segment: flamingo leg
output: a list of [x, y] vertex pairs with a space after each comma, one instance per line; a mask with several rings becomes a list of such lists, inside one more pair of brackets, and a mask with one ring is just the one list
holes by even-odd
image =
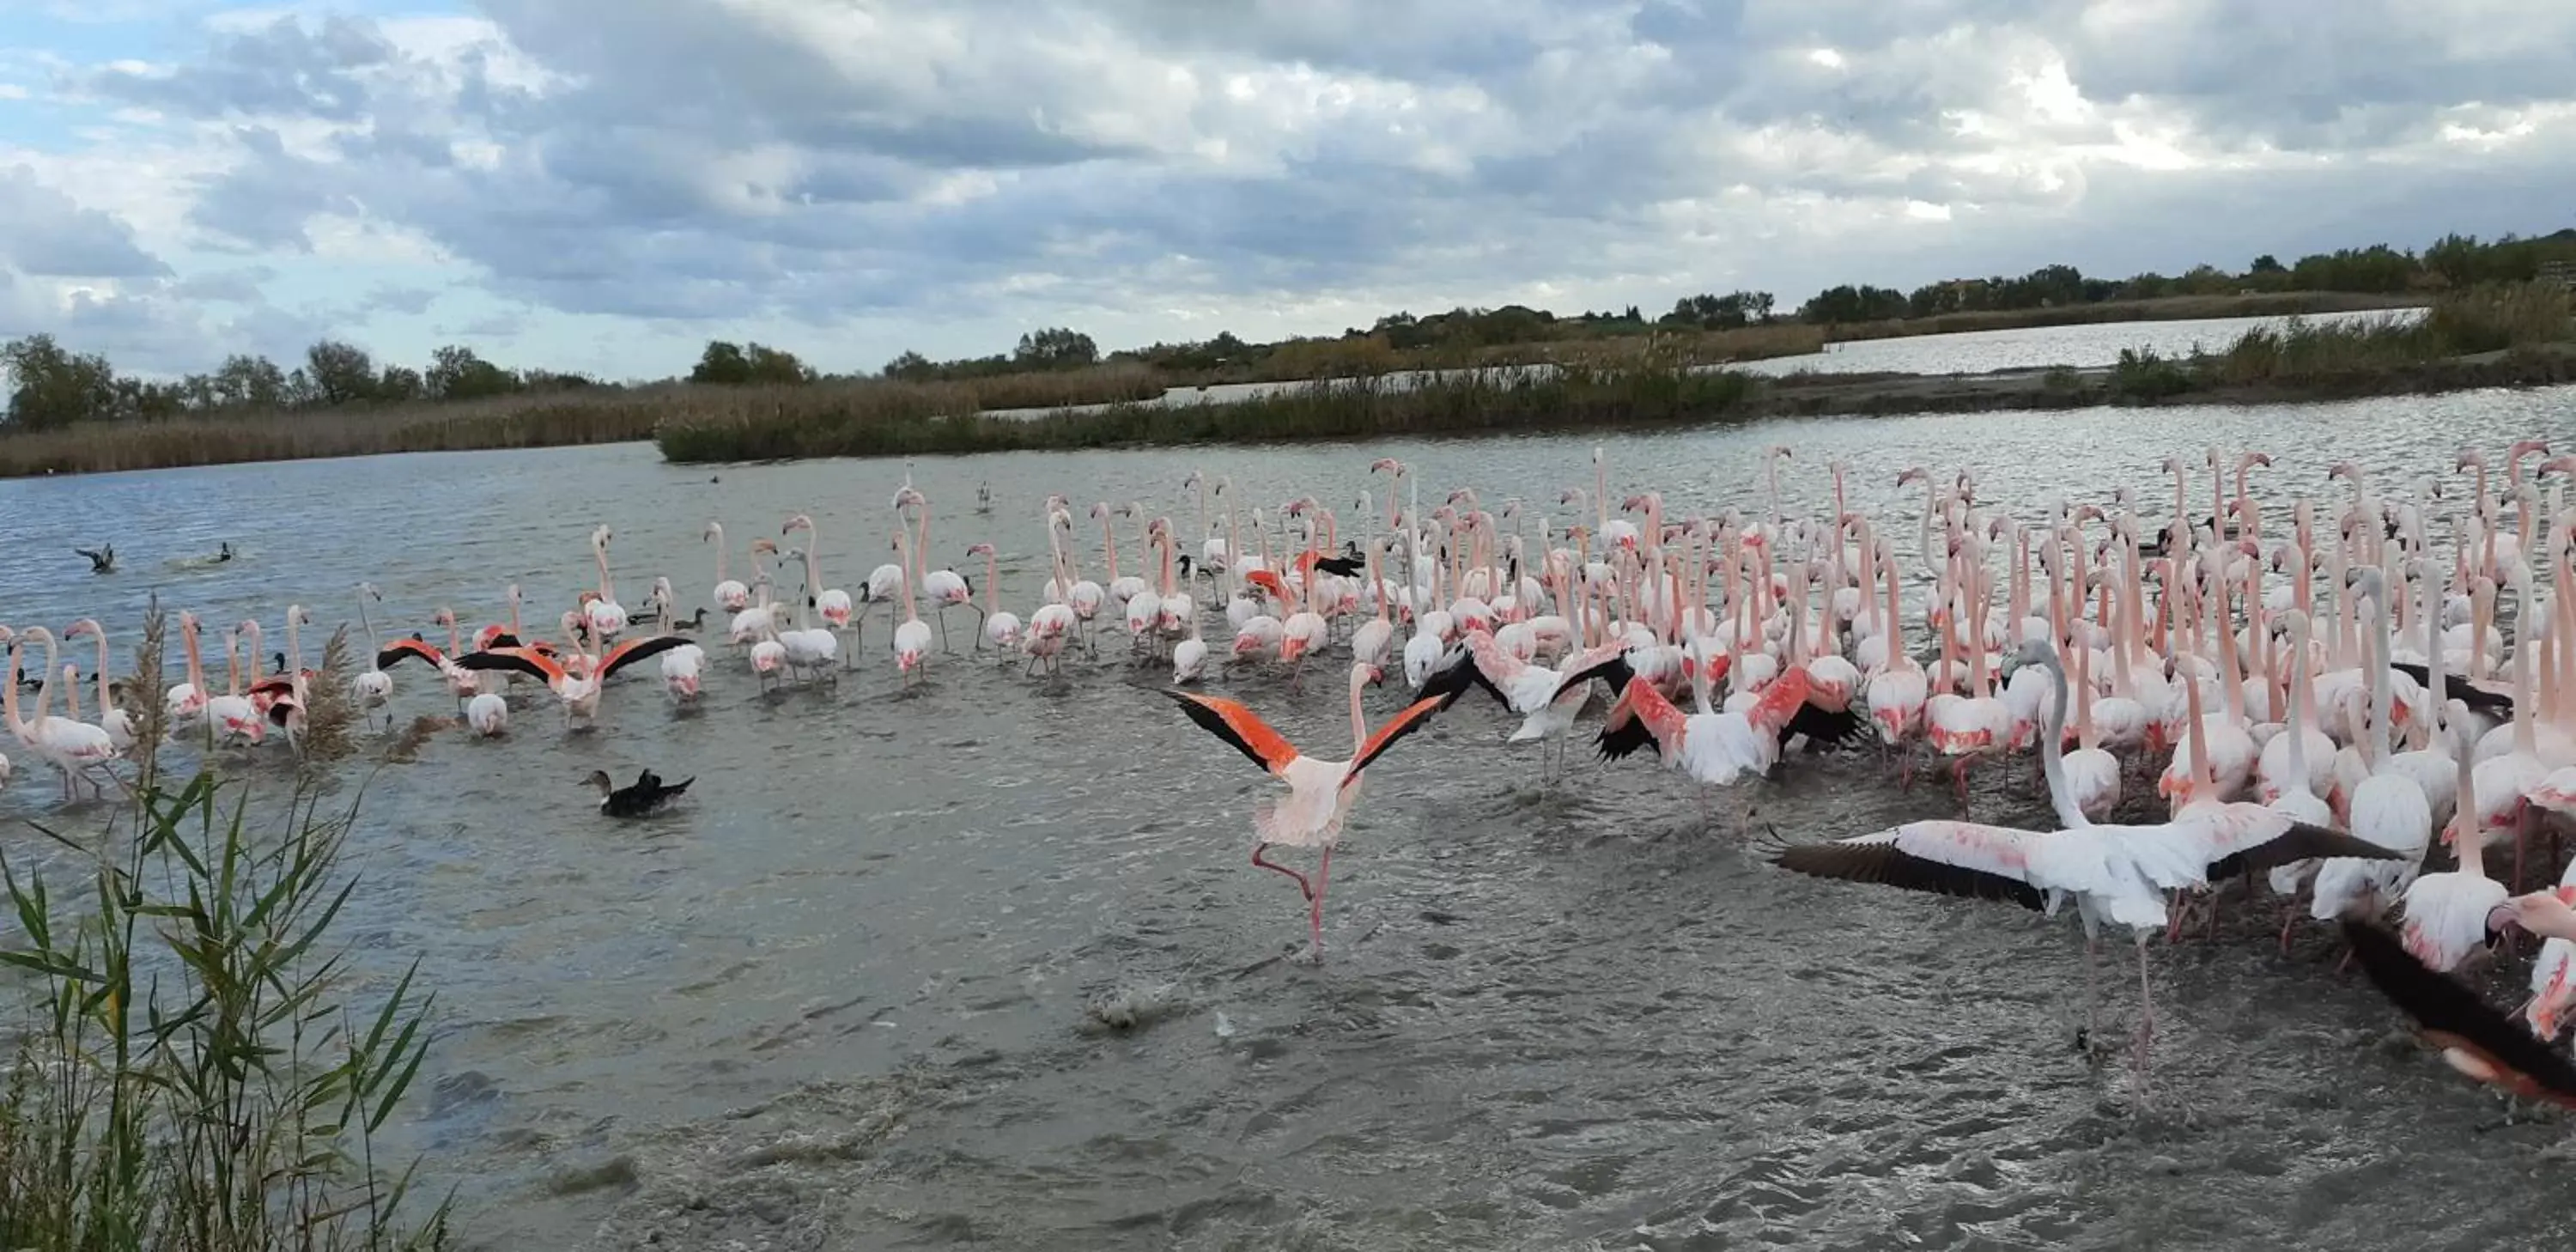
[[2280, 933], [2280, 947], [2282, 955], [2286, 957], [2290, 954], [2292, 933], [2298, 916], [2297, 901], [2293, 895], [2286, 911]]
[[2142, 935], [2137, 942], [2141, 983], [2141, 1014], [2136, 1043], [2139, 1101], [2142, 1106], [2148, 1101], [2151, 1070], [2151, 1050], [2154, 1028], [2154, 1020], [2146, 940]]
[[1323, 945], [1321, 919], [1325, 903], [1330, 861], [1334, 845], [1328, 842], [1324, 847], [1314, 883], [1310, 906], [1310, 935], [1316, 963], [1320, 965], [1323, 959]]
[[1304, 897], [1311, 902], [1316, 899], [1316, 892], [1312, 883], [1303, 873], [1292, 868], [1265, 859], [1263, 853], [1270, 844], [1257, 842], [1250, 859], [1255, 866], [1284, 874], [1296, 881]]

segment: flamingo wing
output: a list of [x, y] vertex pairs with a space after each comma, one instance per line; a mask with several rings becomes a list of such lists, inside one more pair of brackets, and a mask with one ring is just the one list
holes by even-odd
[[565, 676], [565, 671], [550, 657], [530, 649], [495, 649], [469, 653], [455, 659], [456, 668], [472, 671], [497, 671], [522, 673], [550, 684], [556, 683]]
[[1621, 759], [1651, 745], [1663, 756], [1677, 746], [1688, 730], [1685, 715], [1645, 678], [1631, 673], [1609, 712], [1595, 742], [1602, 760]]
[[1347, 789], [1357, 781], [1363, 769], [1404, 737], [1428, 723], [1432, 715], [1445, 709], [1455, 702], [1464, 691], [1464, 684], [1453, 684], [1446, 693], [1424, 697], [1408, 706], [1375, 730], [1362, 745], [1345, 774], [1341, 786]]
[[2415, 1023], [2419, 1035], [2445, 1052], [2445, 1059], [2471, 1077], [2523, 1097], [2576, 1108], [2576, 1064], [2481, 1000], [2473, 991], [2416, 960], [2395, 936], [2376, 926], [2348, 919], [2342, 923], [2344, 936], [2368, 979]]
[[440, 669], [446, 668], [447, 659], [441, 651], [424, 641], [406, 638], [396, 640], [380, 649], [373, 662], [378, 670], [387, 670], [406, 657], [416, 657]]
[[598, 676], [603, 681], [628, 665], [645, 658], [665, 652], [690, 642], [684, 635], [666, 634], [629, 640], [610, 649], [599, 666]]
[[1777, 742], [1784, 747], [1795, 737], [1805, 735], [1811, 748], [1851, 746], [1863, 742], [1869, 724], [1848, 708], [1836, 713], [1802, 701], [1777, 731]]
[[1301, 755], [1288, 741], [1246, 706], [1235, 700], [1167, 689], [1162, 693], [1177, 701], [1189, 719], [1243, 753], [1249, 759], [1272, 774], [1284, 777], [1289, 765]]
[[2380, 860], [2400, 859], [2404, 854], [2332, 828], [2296, 821], [2279, 811], [2261, 805], [2234, 803], [2216, 806], [2214, 811], [2189, 815], [2175, 825], [2203, 824], [2211, 857], [2207, 877], [2214, 880], [2313, 858], [2344, 857]]
[[[2469, 705], [2473, 712], [2501, 721], [2511, 719], [2514, 711], [2514, 698], [2509, 694], [2497, 692], [2475, 685], [2459, 674], [2446, 672], [2444, 700], [2459, 700]], [[2420, 687], [2429, 684], [2430, 677], [2428, 665], [2392, 662], [2389, 668], [2410, 678]]]
[[1944, 895], [2013, 902], [2038, 912], [2046, 908], [2045, 894], [2030, 881], [2028, 863], [2032, 843], [2041, 836], [2039, 832], [1967, 822], [1934, 820], [1911, 823], [1884, 831], [1831, 842], [1787, 847], [1772, 859], [1783, 868], [1814, 876], [1881, 884]]
[[1551, 701], [1598, 677], [1614, 694], [1622, 691], [1634, 673], [1633, 668], [1627, 663], [1625, 645], [1604, 645], [1580, 655], [1565, 667]]

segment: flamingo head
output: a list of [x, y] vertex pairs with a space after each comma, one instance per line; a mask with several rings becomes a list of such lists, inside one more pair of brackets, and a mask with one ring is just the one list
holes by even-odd
[[800, 513], [790, 516], [783, 524], [779, 533], [782, 537], [800, 529], [811, 531], [814, 525], [811, 518], [806, 514]]
[[1916, 465], [1907, 468], [1900, 472], [1894, 483], [1900, 488], [1910, 483], [1920, 481], [1929, 483], [1930, 477], [1928, 471], [1924, 466]]
[[2273, 463], [2273, 457], [2268, 453], [2256, 451], [2249, 451], [2240, 455], [2235, 468], [2240, 474], [2254, 467], [2270, 468]]
[[2456, 458], [2454, 472], [2473, 469], [2484, 470], [2487, 464], [2482, 452], [2473, 446], [2463, 448]]
[[775, 556], [779, 550], [777, 545], [774, 541], [767, 538], [761, 538], [753, 542], [750, 549], [755, 555], [766, 555]]
[[1116, 511], [1107, 502], [1097, 502], [1091, 508], [1088, 515], [1092, 520], [1104, 520], [1114, 515]]
[[62, 637], [67, 640], [103, 635], [103, 628], [95, 618], [82, 618], [68, 626]]
[[2576, 473], [2576, 455], [2560, 455], [2545, 460], [2536, 466], [2534, 471], [2535, 475], [2551, 472], [2563, 473]]
[[456, 624], [456, 618], [451, 609], [442, 607], [433, 615], [432, 624], [439, 626], [451, 626]]
[[614, 536], [610, 527], [604, 523], [596, 526], [591, 536], [591, 542], [595, 548], [602, 549], [608, 546]]
[[988, 542], [979, 542], [969, 547], [966, 552], [966, 556], [994, 556], [996, 551], [995, 546]]
[[2178, 477], [2188, 472], [2186, 464], [2180, 456], [2169, 456], [2162, 462], [2162, 471], [2176, 475]]
[[2526, 439], [2513, 443], [2508, 450], [2508, 462], [2514, 462], [2526, 455], [2536, 453], [2547, 457], [2549, 450], [2547, 443], [2539, 439]]
[[1404, 465], [1397, 459], [1390, 457], [1382, 457], [1372, 462], [1368, 471], [1372, 473], [1384, 472], [1396, 475], [1401, 475], [1405, 469]]

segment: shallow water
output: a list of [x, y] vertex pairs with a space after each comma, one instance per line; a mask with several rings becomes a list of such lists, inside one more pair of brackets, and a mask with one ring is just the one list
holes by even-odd
[[[2110, 323], [1955, 333], [1832, 343], [1823, 351], [1742, 362], [1724, 367], [1769, 375], [1803, 372], [1834, 374], [1888, 372], [1925, 374], [1976, 373], [2013, 369], [2108, 367], [2116, 362], [2124, 349], [2147, 349], [2168, 357], [2188, 356], [2195, 351], [2221, 351], [2254, 327], [2287, 323], [2285, 316]], [[1308, 385], [1300, 382], [1257, 382], [1169, 388], [1157, 402], [1177, 406], [1234, 402]], [[2319, 314], [2305, 319], [2314, 323], [2422, 316], [2420, 308]], [[1400, 387], [1440, 375], [1435, 371], [1407, 371], [1388, 375], [1385, 382]], [[1059, 407], [993, 411], [990, 416], [1037, 417], [1066, 410]], [[1547, 364], [1519, 367], [1538, 374], [1554, 369]], [[1109, 405], [1072, 406], [1077, 411], [1104, 409]]]
[[[703, 709], [675, 715], [648, 671], [612, 686], [598, 733], [566, 737], [547, 703], [520, 703], [508, 741], [444, 735], [367, 786], [350, 930], [379, 974], [420, 955], [441, 1026], [398, 1147], [426, 1152], [425, 1177], [458, 1186], [467, 1238], [489, 1247], [674, 1247], [1435, 1248], [2555, 1246], [2576, 1211], [2559, 1118], [2518, 1121], [2394, 1034], [2398, 1019], [2311, 934], [2283, 959], [2270, 906], [2240, 911], [2220, 942], [2154, 948], [2156, 1096], [2140, 1117], [2127, 1065], [2073, 1047], [2085, 1000], [2078, 932], [2016, 910], [1801, 879], [1766, 866], [1737, 827], [1736, 803], [1641, 762], [1578, 763], [1552, 788], [1498, 742], [1513, 723], [1477, 695], [1376, 765], [1333, 874], [1324, 966], [1303, 965], [1304, 910], [1291, 885], [1245, 865], [1251, 809], [1272, 783], [1155, 696], [1162, 671], [1075, 662], [1060, 682], [947, 656], [908, 694], [882, 651], [883, 616], [838, 686], [766, 698], [722, 648]], [[703, 521], [724, 518], [736, 550], [798, 508], [818, 519], [829, 586], [888, 559], [897, 461], [682, 468], [624, 447], [367, 459], [0, 483], [19, 558], [0, 565], [0, 617], [19, 624], [99, 614], [127, 646], [147, 592], [220, 623], [306, 601], [324, 624], [354, 618], [353, 583], [384, 587], [383, 623], [420, 630], [440, 604], [492, 621], [508, 580], [552, 610], [591, 581], [587, 528], [612, 523], [621, 600], [667, 572], [694, 606], [715, 578]], [[1728, 430], [1605, 436], [1614, 491], [1660, 488], [1670, 513], [1763, 506], [1758, 449], [1787, 442], [1790, 507], [1822, 508], [1828, 456], [1851, 462], [1853, 500], [1909, 545], [1920, 496], [1891, 487], [1902, 466], [1973, 466], [1988, 499], [2097, 498], [2128, 484], [2160, 515], [2166, 454], [2254, 446], [2283, 458], [2255, 481], [2271, 500], [2328, 494], [2327, 463], [2357, 459], [2385, 492], [2446, 468], [2460, 443], [2576, 433], [2576, 388], [2308, 406], [1784, 421]], [[1460, 484], [1541, 503], [1590, 480], [1588, 439], [1555, 437], [919, 460], [908, 471], [934, 503], [935, 564], [987, 538], [1001, 547], [1004, 604], [1035, 606], [1044, 496], [1140, 501], [1194, 534], [1188, 471], [1230, 475], [1242, 500], [1268, 507], [1308, 491], [1347, 510], [1373, 456], [1402, 456], [1431, 495]], [[1949, 811], [1942, 787], [1902, 791], [1865, 755], [1802, 761], [1750, 794], [1755, 839], [1817, 839]], [[1219, 680], [1299, 740], [1337, 751], [1348, 720], [1329, 667], [1294, 695], [1276, 674]], [[599, 818], [576, 778], [645, 768], [699, 779], [680, 810], [640, 825]], [[2022, 767], [1980, 781], [1979, 818], [2042, 821], [2046, 803]], [[2136, 962], [2114, 943], [2103, 954], [2102, 1033], [2124, 1040], [2136, 1009]], [[453, 709], [423, 669], [396, 671], [404, 715]], [[0, 816], [49, 812], [51, 785], [23, 771]], [[68, 546], [113, 538], [124, 571], [95, 578]], [[219, 567], [178, 564], [228, 538], [243, 555]], [[277, 787], [277, 751], [250, 772]]]

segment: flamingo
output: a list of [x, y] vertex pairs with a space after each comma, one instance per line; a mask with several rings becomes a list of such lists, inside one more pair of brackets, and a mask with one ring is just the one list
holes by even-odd
[[[785, 648], [787, 663], [791, 670], [822, 671], [833, 675], [837, 682], [839, 638], [829, 626], [808, 627], [806, 615], [807, 605], [820, 598], [810, 595], [799, 601], [794, 613], [795, 627], [777, 633], [777, 641]], [[806, 584], [809, 591], [820, 584], [818, 561], [811, 548], [810, 544], [800, 552], [806, 567]]]
[[2463, 701], [2447, 701], [2445, 722], [2453, 729], [2459, 801], [2448, 833], [2459, 858], [2456, 870], [2420, 875], [2404, 892], [2405, 922], [2401, 933], [2407, 953], [2439, 973], [2451, 971], [2488, 940], [2491, 911], [2505, 903], [2509, 892], [2485, 874], [2481, 854], [2488, 827], [2477, 804], [2473, 754], [2476, 734]]
[[675, 647], [663, 653], [659, 663], [661, 678], [673, 698], [684, 705], [694, 704], [701, 692], [701, 673], [704, 662], [704, 651], [695, 643]]
[[983, 555], [987, 562], [987, 580], [982, 625], [977, 648], [988, 642], [1000, 653], [1007, 653], [1018, 646], [1023, 623], [1017, 615], [999, 607], [997, 553], [993, 544], [986, 542], [973, 545], [967, 550], [967, 556]]
[[[1344, 824], [1359, 796], [1363, 770], [1401, 739], [1426, 724], [1432, 715], [1450, 706], [1464, 690], [1463, 674], [1409, 705], [1371, 733], [1360, 704], [1363, 688], [1383, 682], [1383, 670], [1360, 662], [1350, 670], [1349, 703], [1354, 740], [1352, 757], [1337, 762], [1306, 756], [1246, 706], [1235, 700], [1164, 688], [1193, 722], [1239, 751], [1286, 785], [1290, 794], [1278, 802], [1264, 805], [1255, 816], [1256, 843], [1251, 858], [1253, 865], [1287, 875], [1297, 882], [1309, 906], [1311, 953], [1319, 964], [1323, 954], [1322, 919], [1331, 857]], [[1271, 846], [1320, 847], [1320, 861], [1312, 877], [1264, 858], [1264, 852]]]
[[598, 597], [590, 601], [586, 609], [587, 623], [592, 633], [603, 643], [610, 641], [628, 625], [628, 614], [615, 600], [606, 549], [612, 537], [610, 528], [601, 524], [594, 529], [591, 538], [599, 575]]
[[[931, 642], [931, 628], [920, 619], [912, 589], [912, 579], [908, 578], [903, 584], [901, 594], [904, 617], [895, 629], [893, 647], [898, 670], [908, 688], [917, 671], [924, 669]], [[899, 558], [909, 572], [917, 570], [913, 546], [902, 528], [898, 527], [894, 542]]]
[[[367, 668], [349, 680], [349, 693], [362, 711], [371, 711], [388, 706], [394, 690], [393, 682], [373, 656], [383, 654], [383, 644], [368, 611], [369, 600], [381, 601], [381, 595], [372, 583], [362, 582], [357, 587], [362, 626], [367, 635], [371, 652]], [[387, 728], [391, 730], [392, 714], [387, 712]]]
[[[834, 634], [852, 627], [853, 603], [845, 589], [822, 587], [819, 572], [819, 538], [810, 515], [799, 513], [788, 518], [781, 530], [781, 538], [801, 528], [807, 533], [805, 548], [809, 604], [822, 617], [826, 632]], [[837, 637], [829, 650], [833, 657], [839, 656]]]
[[572, 638], [571, 656], [559, 658], [531, 647], [502, 648], [470, 653], [456, 662], [468, 670], [521, 673], [544, 682], [562, 704], [568, 730], [594, 723], [605, 681], [630, 664], [688, 644], [688, 640], [678, 635], [645, 636], [617, 644], [601, 655], [593, 655], [579, 634], [570, 631], [571, 622], [566, 623]]
[[264, 740], [266, 722], [251, 700], [242, 692], [239, 653], [240, 629], [226, 634], [227, 690], [223, 695], [208, 697], [203, 707], [204, 716], [222, 744], [246, 743], [255, 746]]
[[750, 589], [741, 581], [728, 576], [726, 542], [723, 528], [719, 521], [709, 520], [702, 534], [702, 540], [716, 544], [716, 582], [712, 592], [712, 602], [719, 611], [730, 614], [742, 611], [750, 602]]
[[165, 720], [172, 734], [203, 718], [209, 697], [199, 646], [199, 620], [193, 612], [181, 611], [180, 628], [187, 667], [187, 679], [169, 688], [165, 695]]
[[67, 628], [64, 637], [66, 641], [86, 636], [93, 638], [97, 646], [95, 677], [97, 701], [100, 713], [97, 725], [106, 732], [115, 751], [120, 755], [130, 750], [136, 740], [136, 730], [130, 714], [115, 702], [109, 675], [109, 649], [103, 628], [95, 618], [82, 618]]
[[[119, 756], [107, 730], [96, 725], [48, 715], [57, 660], [55, 637], [44, 627], [31, 627], [19, 633], [11, 645], [11, 668], [6, 688], [5, 714], [11, 730], [39, 756], [58, 770], [65, 802], [78, 800], [78, 781], [87, 770], [104, 766]], [[30, 640], [45, 645], [44, 677], [32, 722], [21, 722], [17, 709], [19, 650]], [[103, 788], [92, 778], [93, 795], [103, 796]]]

